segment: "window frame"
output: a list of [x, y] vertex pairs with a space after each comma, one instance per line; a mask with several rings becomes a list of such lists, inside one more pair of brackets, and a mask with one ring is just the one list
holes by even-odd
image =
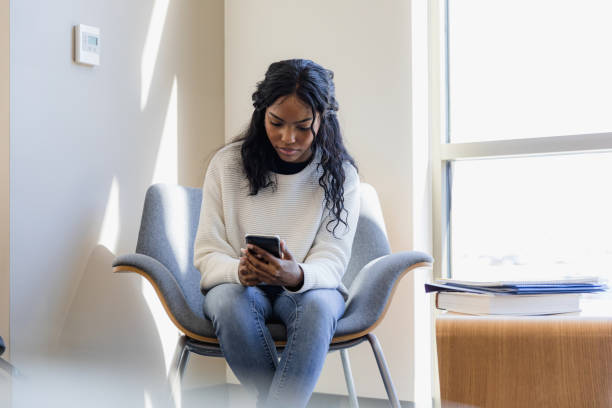
[[449, 90], [449, 29], [448, 0], [430, 0], [429, 5], [428, 29], [429, 101], [429, 131], [431, 151], [432, 175], [432, 234], [435, 278], [451, 277], [452, 273], [451, 263], [450, 200], [451, 162], [462, 160], [488, 158], [488, 159], [546, 155], [612, 151], [612, 132], [552, 136], [521, 139], [510, 139], [494, 141], [450, 143], [449, 120], [450, 105]]

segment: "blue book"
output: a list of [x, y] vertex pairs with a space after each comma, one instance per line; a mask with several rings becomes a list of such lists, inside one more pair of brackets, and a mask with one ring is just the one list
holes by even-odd
[[603, 281], [596, 277], [574, 277], [559, 280], [505, 281], [469, 281], [449, 279], [440, 279], [433, 283], [424, 285], [426, 292], [451, 291], [460, 292], [514, 295], [519, 294], [544, 294], [567, 293], [590, 293], [607, 291], [608, 287]]

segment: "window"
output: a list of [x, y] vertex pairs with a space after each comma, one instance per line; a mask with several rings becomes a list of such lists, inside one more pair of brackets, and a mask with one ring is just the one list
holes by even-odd
[[441, 0], [433, 3], [430, 16], [430, 92], [431, 98], [434, 171], [434, 252], [437, 275], [466, 279], [511, 279], [520, 277], [577, 274], [604, 274], [612, 271], [612, 74], [612, 55], [609, 51], [612, 37], [612, 2], [605, 0], [564, 1], [538, 0]]

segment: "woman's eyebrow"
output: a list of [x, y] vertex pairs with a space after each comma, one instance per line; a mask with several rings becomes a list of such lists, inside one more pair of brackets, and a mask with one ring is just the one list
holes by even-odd
[[[309, 121], [313, 118], [309, 117], [304, 119], [294, 122], [294, 124], [304, 123], [303, 122]], [[269, 111], [269, 115], [273, 116], [276, 119], [284, 122], [286, 121], [273, 113]]]

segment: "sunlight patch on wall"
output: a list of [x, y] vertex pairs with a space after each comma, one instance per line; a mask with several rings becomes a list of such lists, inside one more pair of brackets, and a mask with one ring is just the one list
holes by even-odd
[[117, 178], [113, 177], [104, 217], [98, 242], [99, 244], [104, 246], [115, 255], [117, 249], [117, 244], [119, 236], [120, 225], [119, 202], [119, 187]]
[[178, 130], [177, 79], [175, 75], [173, 82], [171, 93], [167, 109], [164, 126], [156, 160], [152, 183], [165, 183], [176, 184], [178, 181]]
[[[163, 130], [157, 155], [152, 183], [163, 183], [176, 184], [178, 180], [178, 159], [177, 155], [178, 149], [177, 108], [177, 78], [174, 77], [172, 88], [168, 104]], [[166, 373], [170, 372], [169, 371], [179, 333], [167, 314], [153, 287], [148, 282], [142, 281], [142, 293], [146, 301], [156, 326], [162, 347]], [[172, 211], [164, 217], [172, 216]], [[173, 231], [173, 233], [181, 233], [181, 231]]]
[[178, 329], [174, 325], [168, 316], [152, 285], [147, 280], [142, 280], [142, 294], [154, 320], [162, 348], [166, 373], [168, 375], [171, 365], [175, 349], [179, 335]]
[[165, 24], [170, 0], [155, 0], [141, 59], [141, 111], [144, 111], [147, 104], [151, 85], [159, 51], [161, 39]]

